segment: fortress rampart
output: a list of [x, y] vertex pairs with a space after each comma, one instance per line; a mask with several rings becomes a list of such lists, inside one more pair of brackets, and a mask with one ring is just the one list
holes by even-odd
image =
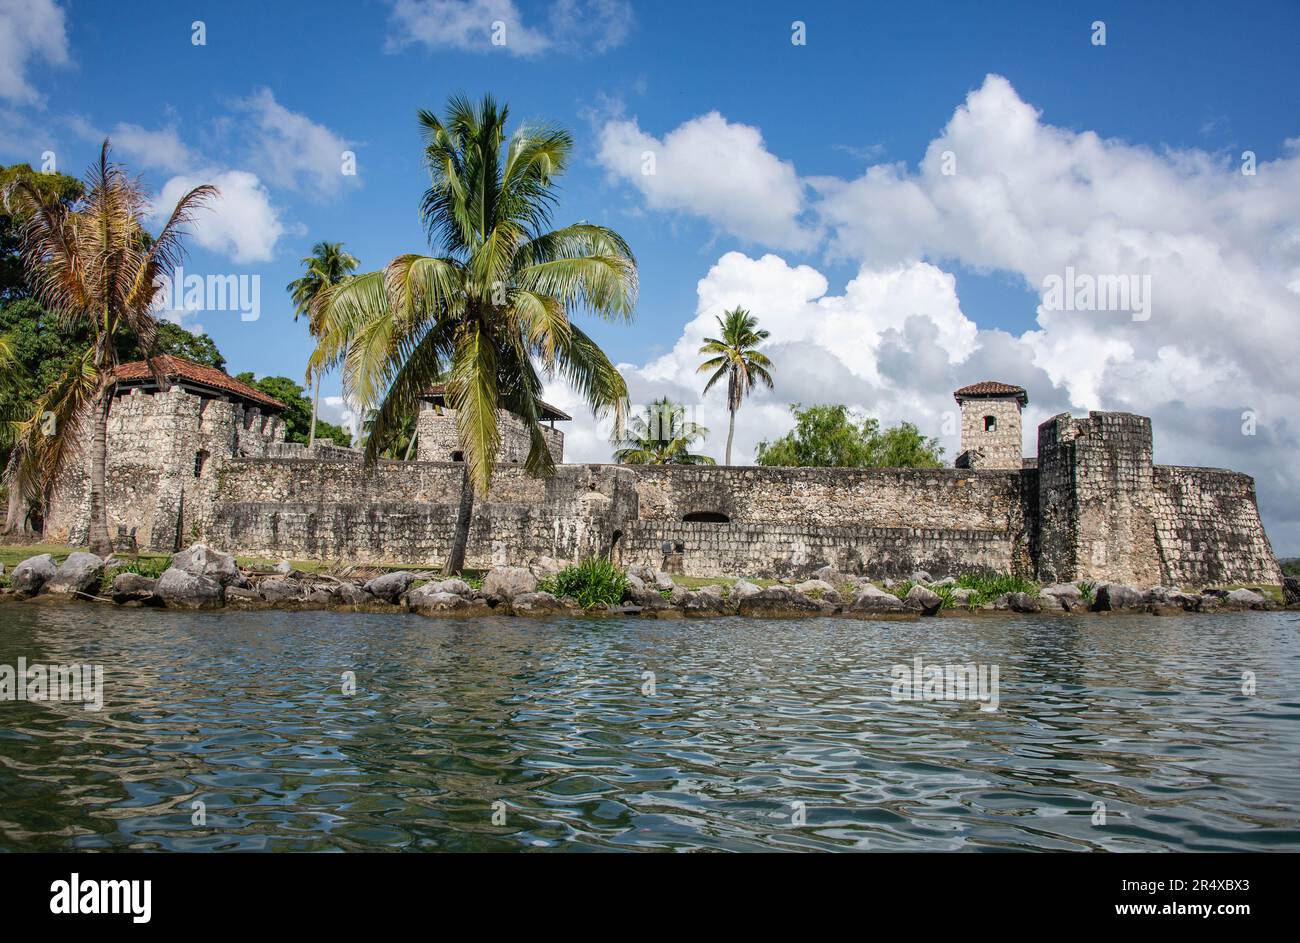
[[[970, 450], [975, 468], [881, 469], [561, 465], [550, 479], [532, 479], [518, 464], [499, 464], [488, 499], [476, 501], [467, 560], [471, 568], [525, 563], [539, 555], [572, 562], [597, 553], [698, 576], [799, 576], [826, 564], [875, 577], [906, 575], [921, 568], [937, 576], [980, 567], [1046, 580], [1098, 579], [1154, 586], [1281, 582], [1280, 572], [1259, 517], [1252, 478], [1231, 471], [1153, 465], [1150, 420], [1132, 414], [1093, 412], [1081, 419], [1062, 413], [1039, 426], [1037, 459], [1014, 464], [995, 447]], [[134, 529], [141, 549], [170, 550], [199, 538], [221, 549], [259, 557], [438, 565], [449, 552], [464, 465], [450, 461], [383, 461], [367, 468], [358, 452], [327, 445], [310, 450], [283, 442], [283, 424], [248, 404], [174, 387], [165, 392], [131, 391], [115, 399], [110, 416], [109, 531]], [[56, 540], [84, 541], [87, 476], [78, 469], [59, 485], [45, 533]], [[1009, 420], [1000, 413], [995, 433], [1004, 435]]]

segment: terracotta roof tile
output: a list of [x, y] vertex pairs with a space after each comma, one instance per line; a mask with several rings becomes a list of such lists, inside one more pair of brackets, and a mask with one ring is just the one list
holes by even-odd
[[[286, 405], [277, 400], [213, 367], [202, 365], [172, 355], [161, 355], [152, 359], [166, 378], [182, 381], [249, 401], [265, 409], [280, 411], [287, 409]], [[152, 380], [153, 374], [147, 361], [142, 360], [120, 365], [114, 370], [113, 379], [118, 382], [133, 383]]]
[[954, 396], [958, 401], [965, 397], [977, 398], [982, 397], [990, 397], [1013, 396], [1020, 400], [1023, 405], [1027, 405], [1028, 399], [1027, 392], [1023, 387], [1011, 385], [996, 381], [987, 380], [971, 384], [955, 391]]
[[[549, 420], [572, 420], [571, 416], [559, 409], [543, 401], [539, 401], [541, 408], [540, 419], [544, 421]], [[434, 401], [439, 405], [443, 405], [445, 398], [445, 384], [435, 384], [426, 391], [425, 397]]]

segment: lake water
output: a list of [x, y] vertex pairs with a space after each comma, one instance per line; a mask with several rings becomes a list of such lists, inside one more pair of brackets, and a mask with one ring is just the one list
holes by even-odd
[[[549, 849], [798, 850], [1300, 850], [1300, 613], [1170, 617], [933, 619], [914, 622], [796, 621], [437, 621], [414, 616], [314, 613], [177, 613], [72, 605], [0, 604], [0, 662], [102, 664], [106, 705], [96, 713], [68, 703], [0, 701], [0, 850], [542, 850]], [[892, 666], [926, 663], [998, 666], [998, 710], [972, 702], [894, 701]], [[1242, 694], [1244, 673], [1253, 672], [1256, 694]], [[355, 694], [342, 690], [347, 671], [355, 674]]]

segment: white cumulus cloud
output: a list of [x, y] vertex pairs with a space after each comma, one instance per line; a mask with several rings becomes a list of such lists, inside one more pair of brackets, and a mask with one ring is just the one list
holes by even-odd
[[284, 227], [265, 187], [255, 174], [241, 170], [221, 170], [174, 176], [165, 183], [154, 204], [154, 219], [164, 221], [177, 201], [188, 191], [206, 182], [220, 189], [220, 197], [198, 212], [189, 228], [193, 242], [204, 248], [230, 257], [234, 262], [242, 264], [268, 261], [273, 257], [275, 244], [284, 232]]
[[651, 209], [690, 213], [705, 218], [723, 230], [750, 242], [785, 249], [807, 250], [817, 243], [817, 232], [799, 222], [806, 205], [805, 186], [792, 165], [768, 151], [758, 128], [728, 121], [715, 111], [687, 121], [660, 140], [642, 130], [635, 119], [619, 118], [606, 122], [599, 132], [598, 160], [612, 178], [635, 186]]
[[52, 0], [0, 0], [0, 97], [19, 104], [38, 104], [42, 98], [27, 80], [27, 68], [31, 62], [39, 61], [58, 66], [66, 66], [70, 63], [64, 11]]
[[234, 104], [235, 110], [248, 116], [252, 126], [242, 130], [251, 143], [250, 162], [266, 180], [275, 185], [297, 190], [304, 190], [326, 197], [335, 195], [346, 181], [355, 181], [358, 177], [343, 174], [343, 155], [351, 143], [327, 127], [281, 105], [269, 89], [263, 88]]

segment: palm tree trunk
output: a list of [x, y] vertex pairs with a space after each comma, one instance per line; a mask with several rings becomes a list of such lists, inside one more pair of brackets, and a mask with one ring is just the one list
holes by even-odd
[[474, 502], [474, 490], [470, 477], [468, 463], [464, 469], [461, 492], [452, 546], [444, 568], [444, 575], [457, 575], [463, 572]]
[[734, 436], [735, 416], [735, 409], [731, 408], [729, 418], [729, 429], [727, 438], [724, 464], [730, 467], [731, 463], [732, 444]]
[[314, 388], [312, 406], [312, 413], [307, 448], [310, 449], [314, 444], [318, 412], [320, 385], [320, 373], [317, 371], [314, 378]]
[[404, 455], [404, 461], [409, 461], [410, 459], [418, 437], [418, 429], [413, 432]]
[[110, 403], [110, 392], [107, 388], [100, 393], [96, 403], [91, 456], [88, 542], [90, 551], [100, 556], [107, 556], [113, 552], [107, 523], [106, 500], [107, 422]]
[[6, 522], [3, 533], [8, 534], [15, 534], [21, 532], [26, 522], [27, 503], [16, 483], [11, 481], [8, 493]]

